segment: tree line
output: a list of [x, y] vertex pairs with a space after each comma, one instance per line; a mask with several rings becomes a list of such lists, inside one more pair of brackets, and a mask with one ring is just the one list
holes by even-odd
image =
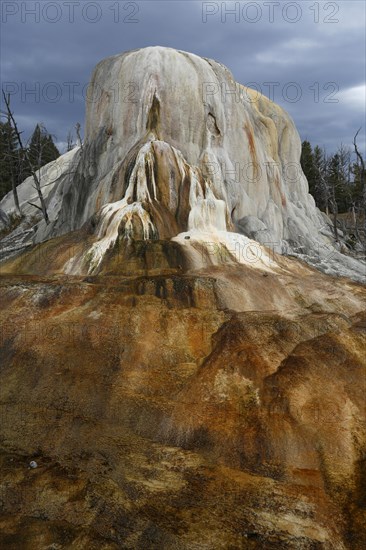
[[26, 152], [19, 145], [15, 129], [9, 121], [0, 121], [0, 199], [10, 191], [12, 190], [14, 182], [16, 187], [32, 174], [31, 165], [36, 171], [43, 166], [59, 157], [60, 153], [55, 144], [52, 137], [43, 125], [37, 124], [32, 134], [28, 144], [25, 145]]
[[366, 246], [366, 175], [364, 158], [358, 148], [357, 142], [358, 130], [354, 138], [353, 148], [341, 145], [334, 154], [328, 155], [325, 149], [317, 145], [313, 148], [308, 140], [302, 141], [301, 166], [309, 185], [309, 191], [312, 195], [318, 208], [332, 218], [335, 241], [339, 241], [339, 229], [346, 233], [350, 244], [354, 245], [358, 242]]
[[[51, 135], [42, 124], [37, 124], [28, 143], [24, 143], [22, 135], [10, 106], [10, 95], [2, 91], [2, 95], [6, 110], [0, 110], [1, 117], [5, 120], [0, 120], [0, 199], [10, 191], [12, 191], [16, 213], [19, 221], [23, 218], [18, 196], [17, 186], [30, 176], [33, 180], [33, 186], [37, 193], [39, 204], [27, 202], [41, 211], [45, 222], [49, 224], [49, 219], [46, 205], [41, 188], [41, 167], [57, 159], [60, 155]], [[80, 131], [81, 126], [78, 122], [75, 127], [80, 148], [83, 149]], [[74, 146], [72, 135], [69, 131], [67, 142], [67, 151], [71, 150]], [[3, 220], [6, 220], [6, 216], [2, 215]]]

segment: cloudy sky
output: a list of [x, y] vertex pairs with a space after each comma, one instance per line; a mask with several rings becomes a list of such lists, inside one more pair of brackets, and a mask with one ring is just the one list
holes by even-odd
[[169, 46], [215, 59], [228, 66], [237, 81], [258, 89], [285, 108], [293, 117], [302, 138], [325, 147], [332, 153], [340, 144], [351, 145], [356, 130], [362, 125], [359, 144], [365, 148], [365, 84], [366, 14], [364, 1], [310, 1], [202, 2], [194, 0], [134, 1], [43, 0], [36, 1], [1, 0], [1, 84], [11, 95], [12, 106], [26, 137], [38, 121], [44, 123], [60, 145], [65, 142], [68, 131], [79, 121], [83, 124], [85, 90], [94, 65], [103, 58], [127, 50], [153, 45]]

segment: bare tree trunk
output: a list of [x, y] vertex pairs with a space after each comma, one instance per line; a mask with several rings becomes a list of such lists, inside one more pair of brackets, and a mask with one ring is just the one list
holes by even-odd
[[71, 151], [73, 148], [73, 139], [71, 131], [69, 131], [67, 135], [67, 152]]
[[358, 216], [356, 210], [355, 204], [353, 204], [352, 207], [351, 211], [352, 213], [352, 222], [355, 236], [360, 243], [362, 243], [358, 228]]
[[30, 159], [27, 151], [23, 144], [20, 133], [13, 115], [10, 109], [10, 102], [3, 90], [3, 95], [7, 111], [8, 116], [12, 123], [20, 148], [29, 167], [32, 175], [40, 202], [41, 206], [41, 210], [46, 224], [49, 224], [49, 219], [47, 210], [46, 206], [42, 192], [40, 182], [35, 169]]
[[354, 203], [351, 208], [351, 215], [352, 221], [352, 225], [355, 229], [356, 225], [356, 216]]
[[83, 145], [80, 133], [80, 130], [81, 126], [79, 122], [75, 124], [75, 126], [77, 138], [79, 142], [79, 145], [81, 149], [82, 152], [83, 150]]
[[19, 216], [22, 216], [22, 213], [19, 201], [19, 199], [17, 191], [17, 187], [15, 179], [15, 175], [13, 169], [12, 170], [12, 189], [14, 200], [15, 208]]
[[361, 187], [363, 191], [362, 196], [363, 196], [362, 205], [363, 212], [364, 218], [364, 233], [363, 237], [364, 241], [364, 250], [366, 255], [366, 173], [365, 162], [361, 154], [358, 149], [357, 144], [357, 137], [361, 129], [360, 127], [356, 133], [353, 140], [355, 152], [361, 166], [360, 178], [361, 180]]
[[334, 234], [336, 242], [340, 241], [339, 240], [338, 234], [337, 221], [337, 215], [336, 208], [333, 214], [333, 226]]
[[[11, 164], [11, 173], [12, 189], [15, 207], [16, 210], [19, 216], [23, 215], [22, 214], [20, 206], [16, 183], [15, 178], [14, 170], [13, 161], [14, 160], [11, 155], [11, 136], [9, 132], [8, 141], [8, 151]], [[11, 122], [11, 118], [9, 112], [7, 114], [7, 120], [9, 128], [10, 131], [12, 127]], [[10, 94], [8, 94], [7, 100], [7, 104], [11, 105], [10, 104]]]
[[331, 201], [332, 205], [333, 221], [333, 228], [335, 240], [337, 243], [339, 240], [338, 233], [337, 220], [338, 208], [336, 200], [335, 190], [335, 186], [333, 182], [332, 189], [332, 194]]
[[47, 225], [49, 224], [49, 218], [46, 205], [44, 199], [41, 189], [40, 183], [38, 178], [35, 172], [32, 173], [32, 174], [35, 184], [37, 191], [38, 196], [41, 204], [41, 208], [44, 219]]

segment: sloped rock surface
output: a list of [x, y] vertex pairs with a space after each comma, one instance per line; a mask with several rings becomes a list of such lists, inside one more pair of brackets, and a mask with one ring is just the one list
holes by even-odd
[[[1, 282], [2, 317], [1, 422], [0, 438], [2, 467], [1, 500], [1, 545], [10, 548], [204, 548], [317, 548], [362, 549], [365, 543], [364, 476], [365, 426], [365, 318], [359, 313], [364, 307], [366, 296], [362, 286], [330, 278], [302, 266], [296, 274], [262, 277], [245, 266], [211, 270], [211, 276], [153, 275], [127, 277], [102, 275], [86, 278], [3, 276]], [[31, 460], [38, 462], [36, 470], [28, 467]]]
[[[300, 165], [301, 142], [293, 122], [286, 112], [264, 96], [235, 82], [229, 70], [218, 62], [177, 50], [156, 46], [128, 52], [101, 61], [93, 72], [86, 104], [86, 134], [83, 150], [72, 151], [43, 169], [42, 178], [51, 220], [51, 224], [38, 223], [32, 242], [39, 242], [89, 226], [95, 236], [89, 251], [63, 267], [66, 273], [82, 274], [87, 266], [92, 275], [99, 271], [106, 253], [121, 236], [127, 243], [133, 240], [182, 240], [193, 236], [204, 244], [212, 240], [228, 247], [234, 233], [240, 233], [279, 253], [296, 254], [313, 265], [330, 273], [364, 280], [366, 265], [340, 253], [334, 246], [332, 234], [324, 217], [316, 207]], [[20, 197], [26, 213], [37, 211], [30, 204], [34, 191], [29, 177], [21, 186]], [[7, 212], [13, 207], [10, 193], [0, 204]], [[193, 254], [184, 246], [189, 258]], [[202, 257], [200, 268], [206, 265]]]
[[[232, 230], [237, 222], [246, 216], [255, 217], [265, 225], [267, 244], [281, 251], [284, 241], [298, 242], [299, 235], [307, 248], [318, 241], [318, 229], [323, 222], [315, 207], [299, 164], [300, 140], [291, 118], [274, 103], [235, 82], [229, 71], [217, 62], [168, 48], [152, 47], [115, 56], [101, 62], [94, 71], [89, 94], [94, 100], [87, 104], [85, 153], [78, 174], [78, 185], [70, 185], [55, 232], [77, 229], [106, 203], [113, 203], [102, 211], [102, 219], [107, 208], [130, 220], [128, 232], [139, 231], [138, 224], [142, 225], [145, 238], [152, 237], [149, 224], [161, 238], [171, 237], [182, 231], [215, 227], [219, 217], [222, 230]], [[136, 221], [131, 220], [132, 209], [136, 212]]]

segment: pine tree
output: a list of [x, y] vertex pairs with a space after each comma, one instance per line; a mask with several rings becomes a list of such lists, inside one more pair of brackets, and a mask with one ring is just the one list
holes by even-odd
[[328, 162], [325, 151], [322, 150], [319, 146], [315, 146], [313, 151], [310, 142], [305, 140], [302, 144], [301, 163], [302, 169], [307, 179], [309, 186], [309, 191], [314, 198], [317, 207], [328, 212], [329, 204], [329, 191], [326, 179]]
[[309, 141], [306, 140], [302, 142], [302, 149], [300, 162], [301, 166], [309, 185], [309, 191], [315, 198], [316, 182], [316, 172], [315, 170], [313, 153], [311, 145]]
[[353, 201], [356, 206], [361, 206], [363, 198], [362, 172], [362, 168], [358, 162], [354, 162], [351, 167], [351, 172], [353, 176], [352, 189], [352, 197]]
[[52, 161], [57, 159], [60, 155], [59, 151], [54, 143], [52, 136], [49, 133], [46, 138], [45, 147], [45, 151], [44, 156], [45, 160], [45, 164]]
[[[6, 109], [7, 123], [13, 128], [19, 148], [20, 154], [18, 157], [21, 161], [25, 163], [30, 172], [33, 179], [34, 185], [37, 192], [40, 203], [40, 206], [30, 203], [41, 211], [46, 224], [49, 224], [49, 218], [47, 210], [47, 206], [43, 196], [40, 179], [40, 175], [30, 159], [29, 152], [26, 147], [24, 147], [23, 141], [15, 118], [10, 106], [10, 94], [6, 95], [3, 89], [2, 93]], [[15, 206], [19, 215], [22, 215], [17, 192], [17, 188], [15, 183], [15, 179], [13, 177], [13, 186], [12, 184]], [[37, 158], [41, 159], [42, 148]]]
[[28, 155], [33, 167], [37, 169], [52, 161], [57, 159], [60, 155], [58, 150], [53, 141], [52, 137], [45, 128], [38, 124], [37, 124], [31, 138], [28, 150]]
[[351, 182], [350, 150], [341, 145], [335, 154], [331, 157], [329, 167], [328, 182], [332, 191], [332, 197], [334, 194], [334, 200], [336, 203], [337, 211], [340, 213], [345, 213], [350, 209], [352, 202], [352, 192], [353, 190]]
[[328, 213], [329, 207], [329, 198], [330, 196], [327, 181], [328, 162], [325, 151], [323, 150], [317, 145], [314, 149], [313, 154], [313, 159], [315, 174], [315, 183], [314, 196], [317, 206], [322, 210]]
[[14, 177], [17, 185], [17, 166], [18, 162], [17, 143], [15, 134], [11, 126], [8, 122], [0, 122], [0, 199], [12, 189]]

